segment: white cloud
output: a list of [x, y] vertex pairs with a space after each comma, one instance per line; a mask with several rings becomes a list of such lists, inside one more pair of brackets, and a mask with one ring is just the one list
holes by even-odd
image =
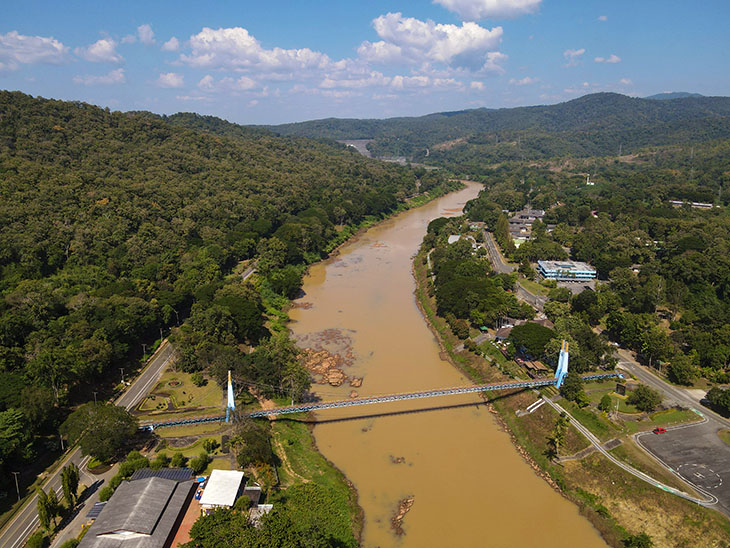
[[485, 86], [483, 82], [477, 81], [472, 81], [470, 85], [470, 89], [481, 91], [485, 89]]
[[125, 59], [116, 51], [117, 43], [111, 39], [101, 39], [85, 48], [77, 48], [73, 51], [80, 57], [91, 62], [106, 62], [121, 63]]
[[154, 34], [153, 30], [149, 24], [143, 24], [138, 27], [137, 31], [140, 42], [146, 45], [151, 45], [155, 43]]
[[581, 56], [587, 51], [583, 48], [578, 49], [568, 49], [563, 52], [563, 55], [567, 62], [566, 66], [575, 66], [579, 64]]
[[373, 63], [389, 64], [397, 62], [406, 63], [441, 63], [454, 67], [467, 67], [473, 69], [493, 69], [493, 63], [489, 63], [488, 53], [493, 53], [501, 41], [503, 30], [500, 26], [490, 30], [472, 22], [466, 22], [459, 26], [451, 24], [437, 24], [430, 20], [426, 21], [408, 17], [403, 17], [401, 13], [389, 13], [373, 20], [374, 29], [383, 40], [373, 43], [366, 41], [357, 49], [360, 58]]
[[156, 82], [156, 86], [164, 88], [182, 88], [184, 85], [184, 79], [183, 75], [176, 73], [171, 72], [169, 73], [161, 73]]
[[262, 88], [256, 81], [251, 78], [246, 76], [242, 76], [237, 79], [226, 77], [217, 81], [210, 75], [206, 75], [197, 84], [198, 88], [204, 91], [215, 92], [226, 91], [231, 92], [250, 91]]
[[440, 4], [447, 9], [458, 14], [464, 20], [473, 21], [488, 18], [510, 18], [519, 16], [530, 13], [534, 13], [539, 7], [541, 0], [434, 0], [434, 3]]
[[600, 21], [602, 21], [604, 22], [608, 20], [608, 16], [604, 15], [602, 15], [598, 17], [599, 22]]
[[391, 78], [385, 76], [379, 72], [374, 71], [364, 77], [359, 78], [341, 79], [332, 78], [328, 76], [320, 83], [319, 87], [324, 89], [339, 88], [350, 88], [350, 89], [371, 87], [378, 86], [386, 86], [391, 82]]
[[121, 44], [132, 44], [136, 42], [137, 40], [137, 36], [135, 35], [130, 35], [132, 34], [124, 36], [121, 40]]
[[430, 78], [426, 76], [412, 76], [412, 77], [397, 75], [392, 78], [391, 85], [394, 89], [416, 88], [423, 88], [428, 86], [430, 82]]
[[191, 55], [181, 55], [180, 61], [195, 67], [224, 68], [238, 70], [254, 69], [274, 71], [323, 69], [333, 64], [327, 55], [307, 48], [299, 49], [284, 49], [280, 48], [266, 49], [245, 29], [241, 27], [212, 29], [205, 26], [198, 34], [191, 36], [190, 43], [192, 50]]
[[619, 82], [620, 84], [628, 86], [633, 85], [633, 81], [627, 78], [623, 78], [619, 80]]
[[593, 60], [597, 63], [606, 63], [613, 64], [621, 62], [621, 58], [614, 54], [612, 54], [607, 58], [601, 57], [597, 57]]
[[33, 64], [44, 63], [59, 64], [66, 61], [69, 48], [65, 46], [59, 41], [51, 37], [21, 35], [16, 31], [11, 31], [5, 34], [0, 34], [0, 70], [15, 70], [22, 64]]
[[534, 78], [528, 76], [518, 80], [512, 77], [509, 81], [510, 84], [518, 86], [528, 85], [533, 84], [539, 82], [539, 78]]
[[174, 36], [167, 41], [163, 44], [161, 49], [165, 51], [178, 51], [180, 46], [179, 40], [175, 37]]
[[126, 82], [125, 70], [121, 68], [118, 68], [105, 75], [96, 76], [94, 75], [78, 75], [73, 77], [73, 82], [79, 85], [107, 85], [122, 84]]

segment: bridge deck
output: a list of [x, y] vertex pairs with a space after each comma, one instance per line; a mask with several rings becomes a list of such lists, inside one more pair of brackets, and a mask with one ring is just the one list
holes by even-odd
[[[254, 418], [282, 415], [326, 409], [364, 405], [451, 395], [520, 388], [533, 388], [558, 384], [558, 378], [540, 380], [520, 381], [463, 386], [450, 388], [393, 394], [332, 401], [301, 404], [240, 414], [240, 416]], [[164, 427], [222, 421], [226, 420], [226, 415], [216, 415], [158, 422], [152, 421], [147, 421], [140, 424], [140, 428], [151, 429]], [[587, 381], [618, 377], [623, 378], [619, 372], [583, 376], [583, 380]]]

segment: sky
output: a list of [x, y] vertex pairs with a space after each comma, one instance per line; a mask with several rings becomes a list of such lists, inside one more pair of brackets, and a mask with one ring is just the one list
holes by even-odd
[[190, 111], [217, 116], [241, 124], [274, 124], [323, 118], [385, 118], [482, 107], [495, 108], [558, 103], [603, 90], [639, 97], [667, 91], [686, 91], [710, 95], [730, 95], [729, 0], [393, 0], [292, 0], [192, 2], [185, 0], [70, 1], [4, 0], [0, 18], [0, 89], [17, 90], [36, 96], [83, 101], [116, 110], [147, 110], [162, 114]]

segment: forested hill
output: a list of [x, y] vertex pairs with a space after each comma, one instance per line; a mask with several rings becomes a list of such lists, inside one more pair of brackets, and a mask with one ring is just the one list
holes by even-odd
[[[193, 306], [199, 317], [220, 313], [218, 320], [199, 320], [204, 329], [215, 329], [209, 342], [256, 341], [263, 322], [260, 298], [246, 291], [220, 294], [223, 277], [237, 261], [263, 254], [273, 280], [280, 268], [318, 258], [338, 233], [335, 227], [388, 213], [416, 191], [418, 176], [412, 169], [365, 158], [343, 146], [249, 131], [195, 115], [177, 115], [166, 120], [150, 114], [112, 112], [82, 103], [45, 100], [14, 92], [0, 92], [0, 412], [21, 407], [21, 387], [40, 390], [33, 398], [58, 404], [73, 403], [73, 387], [102, 377], [132, 356], [140, 357], [141, 342], [153, 340], [160, 329], [173, 325]], [[235, 139], [175, 126], [182, 122], [210, 129], [212, 124]], [[421, 174], [421, 189], [435, 186], [441, 175]], [[17, 461], [24, 450], [19, 444], [0, 457]], [[36, 427], [50, 418], [36, 418]]]
[[[414, 118], [395, 118], [384, 120], [344, 120], [330, 119], [269, 127], [279, 134], [341, 139], [372, 138], [371, 149], [376, 155], [402, 155], [420, 160], [425, 157], [427, 148], [438, 153], [431, 161], [464, 153], [477, 153], [499, 160], [503, 156], [515, 155], [517, 159], [569, 154], [582, 156], [616, 154], [620, 144], [635, 148], [655, 144], [673, 144], [678, 138], [703, 141], [730, 136], [730, 97], [686, 97], [661, 101], [628, 97], [614, 93], [597, 93], [555, 105], [491, 110], [479, 109], [435, 114]], [[505, 142], [519, 146], [506, 151], [494, 146]]]

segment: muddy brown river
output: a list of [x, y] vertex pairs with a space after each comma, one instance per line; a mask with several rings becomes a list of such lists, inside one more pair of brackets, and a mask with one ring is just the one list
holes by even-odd
[[[346, 474], [357, 490], [365, 519], [363, 547], [578, 547], [585, 548], [606, 546], [590, 523], [579, 515], [577, 508], [554, 491], [525, 462], [476, 395], [452, 396], [317, 412], [319, 422], [314, 431], [319, 450]], [[301, 346], [338, 365], [347, 378], [340, 387], [316, 383], [312, 388], [323, 400], [348, 398], [352, 390], [363, 396], [413, 391], [472, 383], [439, 355], [439, 348], [415, 302], [411, 262], [432, 219], [444, 215], [458, 215], [466, 201], [476, 196], [480, 185], [469, 184], [466, 188], [377, 225], [343, 247], [337, 256], [312, 267], [303, 284], [304, 294], [291, 312], [293, 334]], [[413, 501], [401, 524], [401, 535], [391, 523], [403, 500]]]

